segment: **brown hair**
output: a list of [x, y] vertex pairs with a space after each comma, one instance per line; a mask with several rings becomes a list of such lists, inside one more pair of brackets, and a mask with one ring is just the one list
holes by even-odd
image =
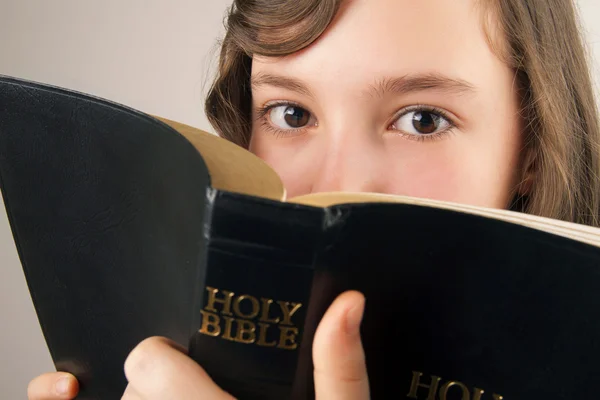
[[[491, 45], [499, 56], [513, 69], [522, 93], [522, 115], [525, 122], [524, 132], [526, 147], [523, 158], [534, 171], [533, 184], [528, 192], [517, 196], [513, 210], [595, 226], [599, 226], [600, 194], [600, 132], [590, 70], [573, 0], [479, 0], [489, 18], [484, 18]], [[250, 80], [252, 55], [271, 56], [286, 56], [309, 46], [325, 31], [337, 13], [342, 0], [235, 0], [229, 11], [226, 23], [226, 35], [222, 43], [217, 76], [206, 99], [205, 109], [209, 120], [219, 135], [247, 149], [251, 133], [251, 97]], [[500, 39], [495, 41], [495, 33]]]

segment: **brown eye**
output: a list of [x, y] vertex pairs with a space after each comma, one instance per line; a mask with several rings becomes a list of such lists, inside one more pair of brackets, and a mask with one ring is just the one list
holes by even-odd
[[304, 128], [311, 123], [312, 117], [310, 112], [300, 107], [288, 105], [275, 106], [270, 110], [269, 115], [271, 122], [279, 128], [284, 130]]
[[413, 114], [413, 118], [412, 122], [414, 129], [420, 133], [426, 134], [430, 134], [435, 132], [440, 123], [440, 117], [433, 114], [429, 112], [419, 112]]
[[285, 115], [284, 119], [289, 126], [295, 128], [299, 128], [304, 126], [309, 122], [310, 116], [307, 111], [297, 107], [288, 107], [285, 111]]
[[420, 110], [414, 110], [401, 115], [392, 126], [395, 129], [408, 134], [417, 135], [432, 135], [446, 130], [452, 125], [450, 121], [440, 114], [432, 111]]

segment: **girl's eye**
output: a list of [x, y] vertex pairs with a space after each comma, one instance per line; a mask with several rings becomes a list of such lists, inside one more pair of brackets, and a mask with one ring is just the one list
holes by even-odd
[[269, 118], [274, 125], [280, 129], [284, 130], [305, 128], [313, 119], [310, 112], [300, 107], [288, 105], [273, 106], [269, 111]]
[[415, 110], [406, 112], [402, 115], [392, 124], [392, 128], [412, 135], [432, 135], [444, 132], [445, 131], [452, 127], [452, 123], [439, 112], [423, 110]]

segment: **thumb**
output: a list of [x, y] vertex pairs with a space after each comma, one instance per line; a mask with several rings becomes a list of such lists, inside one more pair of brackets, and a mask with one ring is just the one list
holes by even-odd
[[366, 400], [370, 398], [369, 385], [364, 353], [360, 336], [360, 326], [364, 310], [365, 298], [360, 292], [350, 291], [342, 294], [334, 301], [325, 314], [318, 326], [313, 344], [313, 353], [315, 389], [317, 399], [337, 400]]

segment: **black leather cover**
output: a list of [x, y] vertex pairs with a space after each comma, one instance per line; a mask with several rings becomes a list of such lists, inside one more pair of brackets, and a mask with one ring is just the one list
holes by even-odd
[[335, 296], [347, 289], [359, 289], [368, 297], [363, 332], [373, 399], [397, 398], [454, 400], [589, 399], [597, 397], [600, 326], [600, 249], [516, 225], [453, 212], [399, 204], [345, 204], [324, 210], [212, 190], [203, 158], [177, 132], [138, 112], [93, 97], [4, 77], [0, 82], [0, 184], [25, 274], [42, 328], [57, 368], [74, 373], [82, 382], [81, 399], [119, 399], [125, 387], [122, 365], [129, 351], [145, 337], [163, 334], [189, 346], [190, 353], [220, 385], [240, 399], [313, 399], [311, 344], [317, 323]]
[[163, 124], [130, 109], [72, 92], [3, 77], [0, 81], [0, 185], [20, 257], [38, 317], [53, 359], [58, 369], [75, 373], [82, 383], [81, 399], [119, 399], [125, 387], [123, 363], [130, 350], [140, 341], [151, 335], [165, 335], [187, 346], [193, 327], [193, 302], [203, 257], [205, 209], [209, 179], [204, 162], [187, 140]]
[[[215, 381], [241, 399], [314, 399], [310, 343], [320, 318], [337, 295], [350, 288], [362, 291], [367, 299], [362, 331], [373, 398], [429, 399], [429, 388], [416, 385], [416, 397], [410, 397], [412, 384], [435, 386], [435, 399], [522, 400], [595, 399], [600, 368], [595, 361], [600, 357], [600, 324], [596, 316], [600, 311], [600, 252], [597, 248], [521, 226], [450, 211], [395, 204], [360, 204], [335, 206], [325, 210], [318, 220], [309, 209], [221, 192], [214, 201], [205, 285], [242, 294], [304, 304], [304, 312], [296, 314], [301, 338], [297, 359], [285, 350], [235, 342], [198, 333], [194, 337], [193, 356], [212, 373]], [[252, 303], [246, 299], [244, 312], [251, 315]], [[220, 314], [223, 328], [223, 303], [214, 307]], [[210, 295], [205, 291], [203, 306], [205, 310]], [[257, 326], [261, 316], [251, 319]]]

